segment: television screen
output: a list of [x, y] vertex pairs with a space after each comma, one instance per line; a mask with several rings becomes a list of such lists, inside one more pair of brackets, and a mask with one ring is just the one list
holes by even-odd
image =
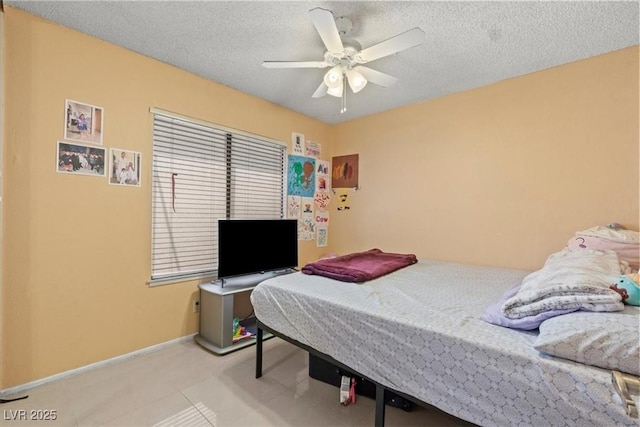
[[253, 220], [225, 219], [218, 221], [218, 278], [225, 278], [247, 274], [266, 272], [296, 267], [298, 262], [297, 219], [265, 219]]

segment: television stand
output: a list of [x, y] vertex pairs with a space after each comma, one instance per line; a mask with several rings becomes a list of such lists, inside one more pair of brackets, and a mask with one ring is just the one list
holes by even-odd
[[[197, 343], [211, 352], [221, 355], [255, 344], [255, 337], [246, 338], [234, 343], [233, 339], [234, 295], [249, 292], [255, 288], [260, 282], [273, 277], [294, 272], [293, 268], [275, 271], [221, 279], [199, 285], [200, 301], [199, 332], [194, 338]], [[255, 326], [255, 317], [243, 320], [242, 325], [246, 327]], [[265, 334], [263, 339], [272, 338], [271, 334]]]

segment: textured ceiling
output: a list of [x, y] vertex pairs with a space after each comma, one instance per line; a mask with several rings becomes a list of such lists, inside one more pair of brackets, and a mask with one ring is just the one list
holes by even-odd
[[[480, 86], [638, 44], [639, 2], [516, 2], [416, 2], [362, 1], [327, 2], [287, 1], [197, 1], [5, 1], [5, 5], [17, 8], [107, 41], [331, 124], [345, 121], [401, 106]], [[325, 48], [309, 17], [309, 10], [316, 7], [330, 9], [336, 17], [345, 16], [354, 21], [352, 36], [365, 48], [418, 26], [427, 33], [425, 44], [367, 63], [369, 67], [396, 77], [400, 80], [389, 89], [369, 84], [359, 94], [347, 93], [347, 113], [340, 114], [340, 99], [333, 97], [311, 98], [326, 71], [322, 69], [265, 69], [261, 61], [322, 61]]]

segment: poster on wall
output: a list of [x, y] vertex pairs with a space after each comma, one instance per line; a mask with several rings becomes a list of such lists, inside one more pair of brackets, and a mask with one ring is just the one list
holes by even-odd
[[141, 153], [117, 148], [110, 148], [109, 184], [116, 185], [140, 187], [141, 183]]
[[332, 159], [332, 171], [331, 182], [332, 188], [356, 188], [359, 186], [358, 181], [358, 165], [359, 161], [358, 154], [349, 155], [334, 157]]
[[329, 224], [329, 211], [319, 210], [317, 210], [315, 214], [315, 219], [317, 226], [328, 226]]
[[316, 226], [314, 218], [312, 217], [304, 217], [298, 220], [298, 240], [315, 240], [315, 232]]
[[321, 160], [316, 160], [316, 192], [327, 192], [330, 190], [329, 185], [330, 179], [329, 175], [330, 171], [329, 166], [329, 162]]
[[300, 218], [300, 214], [301, 200], [300, 196], [287, 196], [287, 218], [292, 219], [296, 219]]
[[317, 247], [326, 247], [328, 244], [328, 227], [324, 226], [318, 226], [317, 229], [317, 238], [316, 243]]
[[315, 204], [318, 209], [326, 209], [331, 199], [331, 197], [329, 193], [323, 192], [316, 192], [314, 196], [314, 200]]
[[302, 134], [293, 132], [292, 135], [292, 148], [291, 152], [295, 154], [303, 155], [305, 151], [305, 136]]
[[102, 145], [103, 141], [103, 108], [67, 99], [66, 98], [65, 103], [64, 139], [86, 142]]
[[293, 155], [288, 155], [288, 173], [287, 194], [305, 197], [313, 197], [315, 190], [315, 159], [311, 158]]
[[106, 157], [106, 149], [79, 144], [73, 144], [61, 141], [57, 141], [57, 161], [56, 168], [57, 172], [71, 174], [105, 177], [106, 173], [105, 163]]
[[314, 198], [310, 197], [302, 197], [301, 200], [301, 206], [302, 210], [301, 213], [301, 217], [306, 218], [315, 216], [314, 215]]
[[306, 153], [305, 151], [306, 156], [316, 158], [316, 159], [320, 157], [320, 155], [321, 147], [319, 143], [311, 141], [307, 141], [306, 144]]

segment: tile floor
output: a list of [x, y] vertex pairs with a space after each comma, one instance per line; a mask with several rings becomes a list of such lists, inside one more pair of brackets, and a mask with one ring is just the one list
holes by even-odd
[[[255, 347], [253, 346], [222, 356], [215, 355], [203, 349], [192, 340], [179, 342], [168, 347], [40, 386], [19, 395], [29, 394], [27, 399], [0, 405], [0, 425], [5, 426], [215, 426], [374, 426], [374, 400], [359, 396], [355, 405], [340, 406], [337, 388], [308, 377], [308, 353], [278, 338], [265, 341], [263, 357], [263, 378], [255, 379]], [[410, 413], [387, 406], [385, 426], [470, 426], [465, 422], [451, 417], [433, 408], [415, 407]], [[32, 417], [52, 415], [54, 410], [56, 419], [52, 421], [35, 421]]]

